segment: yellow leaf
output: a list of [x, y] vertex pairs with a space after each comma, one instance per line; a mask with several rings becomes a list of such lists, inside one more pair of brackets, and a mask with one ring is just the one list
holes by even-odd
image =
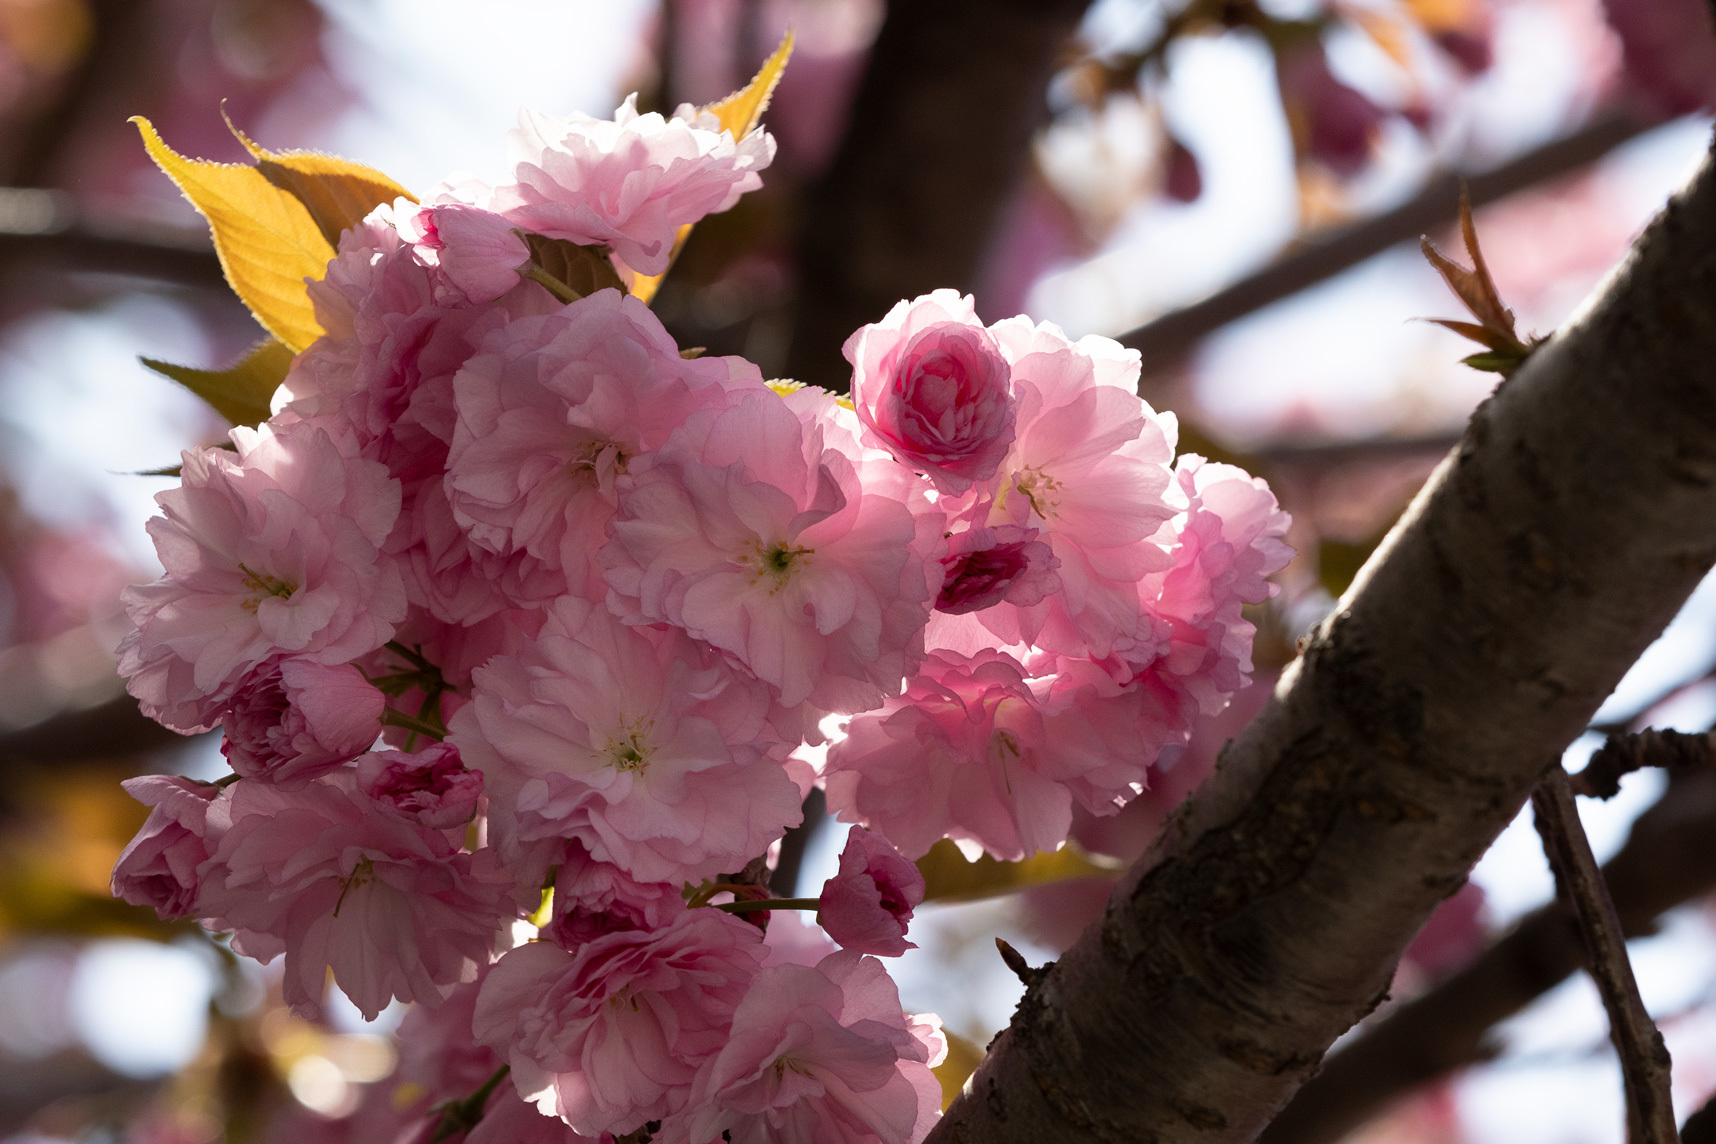
[[415, 203], [418, 199], [379, 170], [336, 156], [304, 150], [273, 152], [259, 146], [227, 119], [228, 128], [257, 160], [257, 168], [271, 184], [294, 195], [304, 205], [330, 244], [337, 249], [341, 234], [361, 221], [375, 206], [404, 197]]
[[255, 426], [270, 416], [270, 399], [286, 375], [294, 356], [292, 351], [275, 338], [268, 338], [257, 344], [239, 362], [225, 370], [209, 371], [142, 358], [143, 363], [151, 369], [180, 383], [195, 393], [235, 425]]
[[703, 109], [715, 114], [722, 127], [731, 132], [736, 143], [757, 127], [793, 51], [795, 35], [789, 28], [777, 49], [764, 63], [748, 86]]
[[982, 854], [976, 862], [968, 862], [953, 842], [943, 839], [916, 863], [926, 882], [925, 902], [971, 900], [1008, 894], [1039, 885], [1086, 877], [1113, 877], [1123, 866], [1117, 860], [1087, 854], [1070, 842], [1052, 853], [1040, 854], [1015, 862], [1003, 862]]
[[302, 350], [321, 335], [304, 280], [320, 279], [335, 251], [305, 206], [294, 195], [272, 184], [256, 167], [188, 159], [168, 148], [147, 118], [134, 117], [150, 156], [210, 223], [215, 248], [230, 285], [266, 329], [293, 351]]
[[[715, 115], [723, 128], [731, 133], [735, 142], [742, 139], [758, 126], [794, 48], [795, 34], [789, 28], [777, 49], [764, 63], [750, 83], [738, 91], [701, 109]], [[644, 275], [633, 272], [629, 292], [647, 304], [651, 302], [665, 276], [665, 272], [655, 275]], [[692, 229], [691, 224], [680, 227], [671, 257], [677, 257]]]
[[985, 1050], [968, 1040], [943, 1029], [948, 1048], [947, 1055], [943, 1062], [932, 1069], [942, 1089], [942, 1108], [945, 1112], [985, 1056]]

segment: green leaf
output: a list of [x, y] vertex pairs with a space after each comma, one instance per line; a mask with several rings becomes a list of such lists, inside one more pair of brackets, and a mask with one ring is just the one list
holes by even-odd
[[294, 356], [292, 351], [275, 338], [268, 338], [259, 343], [232, 367], [215, 372], [143, 358], [143, 365], [178, 382], [195, 393], [235, 425], [255, 426], [270, 417], [270, 403], [274, 392], [286, 375]]
[[[553, 281], [542, 283], [565, 302], [586, 297], [602, 289], [615, 287], [623, 293], [627, 290], [609, 258], [607, 248], [599, 245], [579, 245], [563, 239], [556, 239], [534, 234], [522, 234], [531, 254], [531, 266]], [[573, 297], [568, 299], [554, 284], [562, 285]], [[543, 281], [539, 276], [530, 275], [534, 280]]]
[[1123, 865], [1117, 860], [1087, 854], [1071, 842], [1051, 853], [1040, 854], [1015, 862], [1003, 862], [983, 854], [974, 862], [968, 862], [954, 843], [944, 838], [916, 863], [926, 882], [925, 902], [973, 900], [1009, 894], [1040, 885], [1080, 878], [1114, 876]]
[[1523, 362], [1526, 354], [1506, 352], [1473, 354], [1461, 359], [1462, 363], [1476, 370], [1509, 374]]

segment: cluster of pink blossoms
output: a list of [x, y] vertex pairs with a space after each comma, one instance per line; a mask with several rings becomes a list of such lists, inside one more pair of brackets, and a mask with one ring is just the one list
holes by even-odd
[[[234, 777], [212, 784], [156, 775], [127, 784], [154, 811], [115, 869], [116, 894], [232, 935], [233, 948], [264, 961], [285, 954], [285, 997], [305, 1015], [319, 1011], [328, 974], [366, 1015], [396, 999], [421, 1003], [409, 1054], [430, 1092], [422, 1138], [444, 1131], [442, 1103], [480, 1097], [471, 1139], [651, 1137], [661, 1142], [920, 1141], [940, 1112], [938, 1022], [907, 1015], [878, 955], [898, 955], [925, 884], [911, 860], [948, 837], [1011, 860], [1064, 843], [1078, 807], [1115, 813], [1246, 678], [1252, 629], [1240, 615], [1286, 558], [1285, 519], [1266, 487], [1237, 469], [1174, 453], [1175, 423], [1136, 397], [1137, 354], [1018, 318], [987, 326], [950, 290], [906, 302], [850, 339], [852, 399], [764, 379], [749, 361], [684, 355], [643, 301], [609, 288], [563, 304], [531, 261], [538, 238], [600, 247], [621, 273], [664, 270], [678, 230], [756, 187], [774, 146], [761, 130], [737, 142], [704, 114], [638, 115], [628, 102], [612, 120], [527, 118], [512, 138], [515, 182], [494, 188], [461, 184], [382, 207], [348, 232], [312, 297], [325, 335], [297, 358], [266, 424], [194, 453], [150, 526], [166, 575], [131, 592], [121, 668], [147, 713], [183, 733], [220, 726]], [[815, 783], [854, 830], [817, 904], [827, 938], [756, 909], [759, 870]], [[833, 715], [850, 720], [819, 763], [805, 761]], [[516, 922], [538, 921], [538, 937], [514, 946]]]

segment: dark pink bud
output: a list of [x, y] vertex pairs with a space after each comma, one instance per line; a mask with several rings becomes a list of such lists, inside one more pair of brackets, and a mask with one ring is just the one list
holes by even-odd
[[236, 773], [290, 789], [300, 788], [311, 779], [347, 763], [373, 745], [380, 732], [385, 697], [352, 665], [329, 666], [311, 661], [274, 658], [257, 667], [239, 687], [222, 718], [222, 752]]
[[895, 306], [881, 322], [860, 328], [843, 348], [854, 367], [853, 394], [856, 411], [868, 442], [891, 453], [902, 464], [927, 475], [943, 493], [961, 493], [994, 475], [1014, 439], [1016, 409], [1011, 390], [1011, 370], [996, 341], [976, 316], [971, 300], [946, 289]]
[[1047, 543], [1037, 540], [1037, 529], [1008, 525], [991, 528], [974, 528], [949, 539], [949, 552], [942, 560], [946, 575], [935, 608], [951, 615], [977, 611], [1005, 601], [1024, 608], [1035, 604], [1062, 587], [1056, 569], [1061, 563]]
[[483, 785], [483, 772], [466, 769], [456, 748], [451, 743], [436, 743], [413, 755], [398, 751], [382, 751], [365, 755], [357, 761], [357, 784], [365, 794], [397, 813], [432, 829], [449, 829], [469, 821], [475, 813]]
[[1356, 175], [1370, 159], [1372, 139], [1386, 114], [1366, 96], [1341, 82], [1332, 74], [1320, 42], [1290, 50], [1278, 58], [1278, 80], [1285, 108], [1304, 157], [1317, 160], [1341, 176]]
[[923, 901], [925, 882], [916, 865], [904, 857], [879, 834], [853, 826], [840, 859], [838, 874], [826, 883], [819, 899], [819, 921], [830, 937], [842, 946], [870, 954], [895, 957], [916, 945], [904, 939], [915, 906]]
[[1198, 199], [1202, 192], [1202, 181], [1200, 168], [1196, 157], [1190, 149], [1176, 137], [1170, 136], [1164, 162], [1165, 169], [1163, 191], [1172, 200], [1183, 203], [1189, 203]]
[[153, 809], [143, 827], [122, 852], [113, 871], [111, 886], [114, 896], [134, 905], [153, 907], [163, 920], [191, 916], [199, 890], [198, 868], [210, 855], [206, 839], [208, 806], [221, 792], [217, 786], [174, 776], [152, 775], [126, 780], [123, 784], [129, 795]]

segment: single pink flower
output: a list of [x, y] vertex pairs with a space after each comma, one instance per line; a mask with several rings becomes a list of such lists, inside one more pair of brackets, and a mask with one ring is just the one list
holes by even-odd
[[818, 920], [830, 937], [842, 947], [880, 956], [898, 956], [916, 945], [904, 939], [916, 905], [922, 903], [926, 883], [916, 864], [900, 855], [881, 835], [857, 826], [850, 830], [836, 876], [828, 880], [820, 894]]
[[439, 268], [470, 304], [492, 302], [519, 285], [520, 271], [530, 263], [531, 252], [512, 221], [480, 207], [458, 202], [426, 205], [399, 216], [400, 233], [413, 243], [418, 260]]
[[519, 127], [507, 136], [515, 181], [496, 187], [491, 207], [525, 230], [586, 245], [605, 245], [639, 274], [665, 272], [679, 228], [731, 207], [741, 195], [762, 185], [758, 174], [774, 158], [774, 141], [760, 128], [738, 142], [710, 115], [683, 106], [671, 119], [654, 112], [638, 115], [635, 94], [618, 108], [612, 120], [598, 120], [578, 113], [561, 119], [522, 111]]
[[553, 917], [543, 935], [565, 948], [574, 949], [601, 935], [622, 930], [661, 928], [686, 907], [679, 884], [660, 882], [639, 882], [615, 864], [595, 860], [579, 842], [568, 842], [557, 863], [558, 869], [553, 894]]
[[476, 975], [514, 916], [511, 881], [500, 872], [491, 852], [463, 853], [443, 833], [388, 812], [354, 787], [351, 770], [333, 772], [292, 793], [244, 782], [234, 785], [227, 828], [208, 868], [199, 908], [213, 928], [234, 929], [233, 948], [264, 961], [285, 950], [284, 998], [302, 1015], [319, 1013], [328, 973], [370, 1020], [394, 998], [437, 1004], [455, 985]]
[[973, 299], [944, 289], [896, 305], [881, 322], [859, 328], [846, 342], [843, 353], [854, 368], [851, 394], [868, 443], [889, 452], [903, 465], [926, 474], [943, 493], [960, 493], [992, 477], [1013, 440], [1015, 414], [1009, 364], [975, 312]]
[[372, 746], [380, 733], [385, 697], [353, 666], [277, 657], [253, 670], [236, 691], [222, 719], [222, 751], [235, 773], [290, 788], [346, 763]]
[[848, 948], [830, 955], [814, 967], [786, 964], [761, 972], [733, 1016], [731, 1032], [712, 1066], [700, 1076], [689, 1116], [663, 1125], [662, 1144], [731, 1140], [735, 1144], [767, 1144], [774, 1141], [905, 1144], [921, 1141], [940, 1117], [941, 1089], [931, 1069], [946, 1055], [937, 1019], [902, 1014], [897, 989], [880, 962]]
[[406, 612], [400, 572], [379, 550], [399, 512], [399, 486], [380, 464], [352, 457], [319, 427], [301, 424], [278, 430], [265, 423], [259, 430], [233, 429], [237, 455], [216, 448], [185, 453], [182, 486], [156, 495], [164, 514], [148, 523], [166, 572], [162, 579], [123, 594], [133, 629], [120, 644], [120, 670], [146, 713], [182, 733], [209, 728], [248, 673], [276, 654], [325, 665], [341, 665], [386, 643]]
[[932, 589], [926, 562], [940, 555], [940, 513], [915, 513], [901, 500], [869, 489], [852, 457], [837, 447], [845, 431], [825, 422], [813, 396], [792, 402], [765, 391], [742, 395], [728, 409], [699, 411], [621, 485], [609, 543], [598, 555], [611, 588], [608, 606], [630, 623], [674, 625], [730, 654], [774, 689], [785, 708], [808, 702], [825, 711], [863, 711], [893, 693], [919, 658]]
[[1011, 363], [1018, 408], [1016, 438], [994, 481], [965, 498], [973, 524], [1036, 529], [1059, 561], [1060, 588], [1030, 606], [1004, 602], [974, 614], [1004, 645], [1033, 644], [1071, 655], [1107, 655], [1115, 639], [1135, 635], [1143, 616], [1137, 583], [1149, 571], [1165, 568], [1170, 560], [1154, 536], [1176, 509], [1165, 500], [1177, 423], [1171, 414], [1158, 414], [1136, 396], [1139, 356], [1109, 339], [1092, 336], [1071, 343], [1055, 325], [1016, 317], [990, 327]]
[[946, 574], [936, 602], [936, 610], [953, 616], [974, 612], [1005, 602], [1024, 608], [1036, 604], [1062, 587], [1056, 571], [1060, 563], [1049, 544], [1038, 539], [1039, 530], [1011, 525], [995, 527], [975, 527], [951, 536], [947, 555], [940, 560]]
[[425, 827], [445, 830], [464, 825], [476, 814], [483, 787], [483, 772], [466, 769], [457, 749], [450, 743], [433, 743], [413, 755], [398, 750], [369, 753], [356, 760], [356, 782], [359, 789], [379, 805]]
[[518, 1094], [585, 1135], [632, 1132], [653, 1120], [664, 1120], [685, 1108], [699, 1073], [727, 1042], [733, 1013], [757, 974], [763, 954], [760, 933], [748, 923], [716, 909], [684, 910], [662, 929], [613, 932], [569, 952], [547, 941], [532, 942], [510, 951], [490, 970], [478, 1000], [474, 1024], [475, 1038], [506, 1056]]
[[446, 488], [455, 520], [476, 545], [506, 558], [515, 554], [562, 577], [565, 589], [599, 599], [606, 592], [591, 558], [605, 541], [605, 526], [613, 513], [616, 481], [640, 455], [660, 447], [693, 409], [725, 402], [730, 387], [762, 388], [757, 368], [737, 357], [681, 358], [676, 344], [647, 305], [615, 290], [603, 290], [550, 315], [514, 321], [488, 337], [482, 353], [466, 363], [454, 380], [458, 419], [448, 463]]
[[149, 775], [125, 780], [122, 785], [131, 796], [151, 809], [148, 820], [120, 854], [112, 875], [112, 895], [133, 905], [153, 907], [163, 920], [193, 916], [201, 882], [197, 868], [209, 857], [208, 812], [210, 803], [222, 792], [217, 786], [168, 775]]
[[1143, 781], [1150, 758], [1136, 742], [1138, 694], [1086, 660], [1072, 664], [1064, 675], [1032, 675], [1011, 655], [990, 649], [970, 656], [940, 649], [931, 653], [902, 696], [850, 721], [848, 737], [830, 748], [824, 772], [829, 804], [843, 821], [860, 822], [884, 833], [906, 856], [920, 856], [942, 837], [975, 841], [996, 857], [1011, 860], [1056, 849], [1068, 836], [1075, 799], [1094, 813], [1110, 813]]
[[[506, 1062], [498, 1052], [473, 1040], [472, 1023], [486, 965], [478, 979], [458, 985], [439, 1007], [411, 1006], [394, 1038], [400, 1056], [394, 1074], [370, 1090], [403, 1131], [382, 1135], [360, 1111], [351, 1127], [353, 1139], [392, 1140], [394, 1144], [580, 1144], [599, 1142], [578, 1134], [556, 1117], [546, 1116], [518, 1096], [515, 1086], [504, 1080], [493, 1088], [478, 1123], [470, 1130], [443, 1136], [445, 1104], [465, 1100], [480, 1091]], [[599, 1144], [613, 1144], [610, 1137]]]
[[767, 690], [676, 630], [627, 627], [600, 607], [575, 596], [556, 601], [538, 638], [517, 656], [498, 656], [475, 673], [474, 698], [452, 721], [452, 738], [469, 762], [482, 767], [489, 785], [488, 829], [523, 884], [540, 884], [557, 841], [577, 840], [599, 861], [612, 862], [640, 882], [689, 882], [741, 867], [801, 818], [799, 792], [779, 763], [766, 754]]
[[1148, 575], [1140, 586], [1151, 624], [1135, 639], [1117, 641], [1112, 656], [1101, 661], [1115, 679], [1141, 687], [1145, 693], [1141, 731], [1146, 742], [1162, 747], [1183, 743], [1195, 719], [1224, 709], [1231, 695], [1245, 686], [1252, 669], [1250, 654], [1255, 628], [1243, 615], [1241, 607], [1268, 599], [1277, 590], [1265, 578], [1285, 565], [1292, 553], [1283, 540], [1290, 521], [1264, 482], [1231, 465], [1211, 464], [1193, 453], [1178, 458], [1171, 494], [1186, 507], [1169, 525], [1171, 567]]

